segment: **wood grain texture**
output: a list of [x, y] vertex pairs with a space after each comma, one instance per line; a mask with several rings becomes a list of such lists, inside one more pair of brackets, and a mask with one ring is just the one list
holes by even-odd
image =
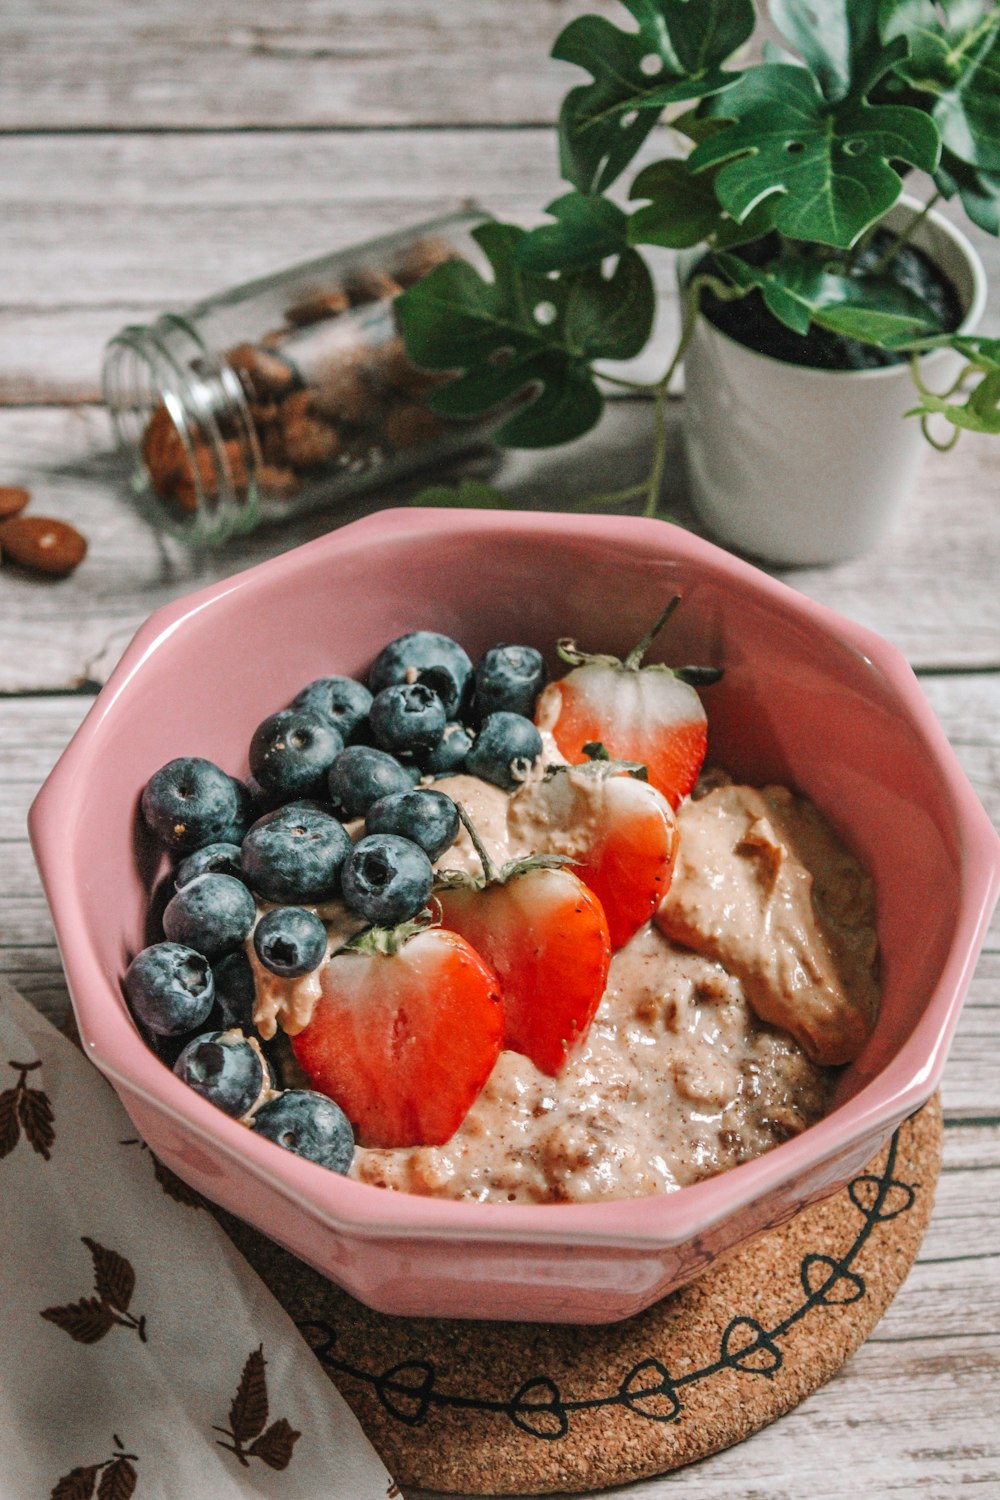
[[[309, 538], [366, 507], [299, 519], [215, 555], [198, 557], [154, 534], [125, 495], [98, 402], [102, 344], [116, 329], [248, 278], [450, 209], [474, 195], [499, 215], [531, 224], [560, 189], [552, 124], [564, 89], [583, 75], [546, 57], [553, 37], [572, 16], [597, 10], [628, 23], [613, 0], [290, 0], [265, 12], [240, 0], [164, 0], [154, 8], [92, 0], [7, 0], [0, 14], [0, 210], [4, 224], [0, 306], [0, 482], [30, 481], [35, 512], [66, 517], [87, 533], [91, 551], [76, 576], [52, 585], [0, 569], [0, 969], [49, 1016], [64, 1017], [69, 1002], [49, 916], [30, 852], [24, 821], [31, 798], [141, 620], [155, 606]], [[1000, 1494], [1000, 1434], [993, 1409], [1000, 1363], [1000, 918], [995, 918], [963, 1012], [944, 1076], [945, 1155], [934, 1216], [916, 1268], [875, 1333], [842, 1373], [774, 1427], [678, 1476], [630, 1486], [630, 1500], [664, 1500], [679, 1487], [694, 1500], [852, 1500], [863, 1491], [897, 1500], [995, 1500]], [[927, 455], [917, 495], [894, 533], [876, 553], [834, 569], [783, 573], [795, 587], [893, 639], [920, 673], [924, 690], [985, 807], [1000, 827], [1000, 445], [967, 436], [950, 455]], [[638, 480], [648, 460], [649, 413], [639, 402], [614, 401], [598, 431], [563, 451], [506, 455], [494, 477], [520, 505], [561, 507], [585, 491]], [[671, 260], [657, 257], [662, 323], [636, 374], [658, 375], [677, 329]], [[675, 407], [665, 502], [690, 525]], [[1000, 333], [1000, 244], [973, 231], [992, 280], [986, 328]], [[642, 160], [668, 144], [661, 132]]]

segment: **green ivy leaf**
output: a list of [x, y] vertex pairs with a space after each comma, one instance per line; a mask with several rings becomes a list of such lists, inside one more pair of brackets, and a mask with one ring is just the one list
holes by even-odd
[[604, 259], [627, 248], [626, 215], [617, 205], [603, 197], [571, 192], [550, 203], [544, 211], [557, 219], [555, 224], [541, 226], [528, 232], [517, 248], [517, 262], [525, 269], [538, 272], [577, 269], [598, 264]]
[[721, 66], [752, 33], [756, 19], [752, 0], [621, 0], [639, 25], [637, 31], [624, 31], [602, 16], [586, 15], [571, 22], [556, 39], [551, 56], [584, 68], [594, 81], [572, 88], [563, 102], [559, 125], [561, 171], [565, 178], [584, 193], [600, 192], [613, 182], [633, 158], [668, 104], [703, 98], [729, 86], [740, 75]]
[[722, 165], [715, 182], [716, 196], [732, 217], [741, 222], [767, 195], [780, 195], [774, 215], [774, 226], [790, 237], [846, 249], [893, 205], [902, 189], [901, 177], [890, 163], [898, 160], [931, 172], [937, 167], [940, 141], [935, 126], [923, 112], [906, 106], [873, 106], [856, 97], [830, 104], [824, 99], [812, 74], [805, 68], [784, 64], [764, 64], [748, 72], [717, 104], [733, 123], [696, 147], [688, 161], [693, 172]]
[[766, 267], [751, 266], [738, 257], [725, 253], [717, 255], [717, 261], [736, 286], [745, 291], [759, 289], [770, 312], [795, 332], [804, 336], [812, 323], [866, 343], [888, 348], [941, 332], [941, 324], [918, 295], [887, 276], [846, 276], [826, 271], [820, 262], [798, 257], [774, 260]]
[[517, 405], [512, 414], [502, 418], [493, 436], [500, 445], [531, 448], [560, 444], [581, 435], [596, 423], [604, 403], [589, 365], [594, 358], [627, 359], [642, 349], [653, 323], [654, 291], [647, 267], [635, 250], [623, 251], [609, 277], [596, 268], [557, 277], [524, 270], [517, 262], [517, 252], [527, 232], [514, 226], [491, 222], [473, 232], [490, 264], [494, 278], [488, 281], [468, 260], [447, 261], [399, 296], [394, 304], [409, 356], [419, 367], [459, 372], [428, 399], [433, 409], [446, 417], [473, 417]]
[[931, 114], [947, 149], [963, 162], [987, 172], [1000, 172], [1000, 5], [983, 6], [978, 0], [883, 0], [880, 9], [881, 34], [887, 43], [901, 36], [910, 38], [910, 57], [895, 70], [913, 89], [935, 96]]

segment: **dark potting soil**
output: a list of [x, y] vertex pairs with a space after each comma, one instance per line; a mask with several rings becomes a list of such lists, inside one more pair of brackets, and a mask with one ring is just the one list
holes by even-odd
[[[901, 363], [909, 358], [908, 354], [877, 348], [813, 325], [804, 337], [785, 326], [770, 313], [759, 290], [732, 301], [722, 301], [707, 290], [702, 294], [701, 309], [711, 323], [738, 343], [776, 359], [798, 365], [839, 370], [871, 369]], [[908, 244], [900, 250], [890, 265], [890, 276], [899, 285], [917, 294], [935, 312], [946, 331], [953, 331], [962, 320], [962, 306], [955, 286], [923, 250]], [[879, 229], [856, 259], [856, 267], [861, 273], [872, 268], [895, 238], [889, 230]], [[766, 265], [778, 252], [777, 236], [769, 236], [751, 245], [740, 247], [738, 254], [750, 264]], [[712, 257], [709, 253], [697, 264], [696, 271], [712, 270]]]

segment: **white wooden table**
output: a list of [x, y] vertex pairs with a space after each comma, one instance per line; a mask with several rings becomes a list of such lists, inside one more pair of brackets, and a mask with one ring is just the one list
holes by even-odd
[[[265, 11], [239, 0], [164, 0], [155, 8], [93, 0], [6, 0], [0, 23], [0, 480], [30, 483], [35, 513], [66, 516], [89, 536], [90, 554], [73, 578], [55, 584], [0, 572], [0, 969], [49, 1016], [61, 1018], [69, 1005], [52, 930], [26, 839], [25, 814], [31, 798], [141, 619], [156, 605], [322, 532], [334, 518], [314, 516], [200, 559], [156, 538], [117, 487], [99, 395], [101, 345], [120, 326], [287, 263], [433, 216], [473, 194], [497, 213], [527, 219], [559, 192], [551, 124], [570, 73], [545, 58], [553, 36], [582, 7], [562, 0], [477, 0], [475, 5], [412, 0], [288, 0]], [[894, 1497], [1000, 1496], [1000, 1089], [1000, 923], [994, 922], [944, 1077], [945, 1163], [932, 1225], [910, 1279], [868, 1343], [831, 1383], [771, 1429], [679, 1475], [633, 1487], [642, 1500], [678, 1492], [711, 1500], [849, 1500], [865, 1489]], [[905, 651], [986, 807], [1000, 824], [1000, 442], [965, 438], [948, 456], [928, 455], [918, 495], [895, 534], [873, 555], [841, 567], [784, 574], [794, 586], [881, 632]], [[640, 474], [647, 422], [641, 403], [616, 403], [597, 433], [567, 451], [507, 459], [500, 481], [521, 502], [558, 508], [605, 469], [610, 485]], [[976, 237], [994, 275], [989, 327], [1000, 332], [1000, 257], [995, 243]], [[689, 520], [677, 471], [668, 476], [667, 503]]]

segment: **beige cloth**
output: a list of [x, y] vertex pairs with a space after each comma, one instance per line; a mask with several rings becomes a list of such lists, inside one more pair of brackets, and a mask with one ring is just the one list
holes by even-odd
[[233, 1248], [210, 1214], [161, 1169], [136, 1132], [109, 1085], [72, 1045], [16, 993], [0, 980], [0, 1296], [4, 1320], [0, 1349], [0, 1491], [6, 1500], [181, 1500], [235, 1500], [258, 1495], [291, 1500], [384, 1500], [393, 1481], [285, 1312]]

